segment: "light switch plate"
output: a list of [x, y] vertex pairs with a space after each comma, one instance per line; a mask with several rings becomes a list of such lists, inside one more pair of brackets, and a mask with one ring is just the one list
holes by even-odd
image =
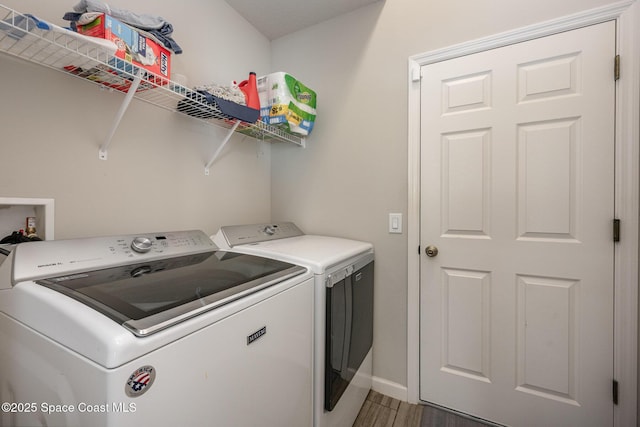
[[389, 216], [389, 225], [388, 229], [389, 233], [396, 233], [401, 234], [402, 232], [402, 214], [400, 213], [390, 213]]

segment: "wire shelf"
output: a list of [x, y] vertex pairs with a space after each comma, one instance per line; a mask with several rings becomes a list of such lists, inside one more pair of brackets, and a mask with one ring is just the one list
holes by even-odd
[[[158, 75], [115, 57], [115, 44], [102, 39], [84, 36], [64, 28], [40, 21], [31, 15], [23, 14], [0, 4], [0, 52], [74, 76], [112, 90], [128, 93], [133, 85], [135, 89], [133, 97], [163, 109], [185, 115], [214, 126], [230, 129], [258, 139], [273, 139], [305, 147], [305, 138], [259, 121], [253, 124], [240, 121], [239, 126], [234, 126], [238, 119], [222, 113], [217, 106], [207, 103], [205, 97], [196, 91], [180, 85], [163, 76]], [[134, 85], [138, 78], [140, 84]]]

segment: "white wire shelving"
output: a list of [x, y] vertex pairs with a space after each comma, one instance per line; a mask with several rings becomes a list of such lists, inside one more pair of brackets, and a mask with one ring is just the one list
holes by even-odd
[[105, 40], [84, 36], [58, 26], [39, 20], [31, 15], [21, 13], [0, 4], [0, 52], [89, 81], [106, 89], [123, 92], [124, 98], [121, 106], [105, 139], [99, 149], [99, 158], [107, 160], [107, 151], [115, 132], [132, 99], [137, 99], [153, 105], [229, 131], [205, 167], [205, 175], [235, 131], [259, 139], [266, 139], [287, 142], [305, 148], [305, 139], [279, 128], [268, 125], [263, 122], [247, 123], [225, 114], [215, 105], [208, 103], [204, 96], [196, 91], [175, 83], [166, 77], [155, 74], [115, 57], [115, 45]]

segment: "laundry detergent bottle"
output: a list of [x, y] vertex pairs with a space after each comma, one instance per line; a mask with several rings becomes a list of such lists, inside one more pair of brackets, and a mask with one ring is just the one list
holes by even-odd
[[244, 93], [247, 107], [259, 110], [260, 106], [259, 95], [258, 96], [256, 73], [251, 71], [247, 80], [245, 80], [238, 84], [239, 89]]

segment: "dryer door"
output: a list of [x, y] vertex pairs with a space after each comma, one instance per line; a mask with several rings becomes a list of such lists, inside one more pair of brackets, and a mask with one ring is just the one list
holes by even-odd
[[336, 405], [356, 373], [372, 346], [373, 332], [373, 269], [374, 263], [372, 260], [362, 267], [357, 265], [351, 266], [329, 277], [327, 282], [325, 374], [325, 409], [331, 411]]

